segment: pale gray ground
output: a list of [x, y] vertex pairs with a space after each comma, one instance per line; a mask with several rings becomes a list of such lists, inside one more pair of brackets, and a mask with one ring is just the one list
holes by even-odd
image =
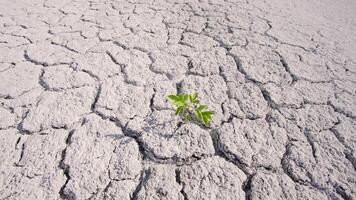
[[[213, 200], [264, 199], [316, 199], [356, 199], [356, 0], [299, 0], [294, 1], [268, 0], [216, 0], [158, 0], [154, 1], [138, 0], [0, 0], [0, 199], [32, 200], [53, 199], [121, 199]], [[198, 91], [202, 101], [217, 113], [209, 129], [194, 123], [181, 125], [166, 97], [170, 94]]]

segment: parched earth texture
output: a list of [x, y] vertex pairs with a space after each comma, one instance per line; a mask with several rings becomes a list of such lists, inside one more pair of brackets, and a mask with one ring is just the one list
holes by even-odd
[[[273, 199], [293, 200], [356, 199], [356, 0], [300, 0], [296, 1], [266, 0], [148, 0], [1, 0], [0, 11], [0, 199], [23, 200], [65, 199], [74, 200], [129, 199], [206, 200]], [[199, 92], [201, 101], [217, 113], [208, 128], [196, 123], [181, 123], [181, 119], [174, 116], [174, 109], [165, 97], [170, 94]]]

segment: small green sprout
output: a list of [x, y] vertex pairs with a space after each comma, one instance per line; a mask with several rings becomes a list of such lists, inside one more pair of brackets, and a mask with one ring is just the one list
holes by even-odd
[[211, 120], [215, 113], [211, 111], [205, 109], [209, 106], [201, 104], [200, 103], [199, 99], [198, 101], [198, 96], [197, 92], [192, 94], [185, 94], [169, 95], [168, 98], [174, 104], [176, 108], [176, 113], [174, 114], [181, 116], [184, 120], [184, 121], [188, 122], [192, 121], [192, 120], [194, 116], [194, 113], [196, 118], [200, 121], [206, 126], [208, 126]]

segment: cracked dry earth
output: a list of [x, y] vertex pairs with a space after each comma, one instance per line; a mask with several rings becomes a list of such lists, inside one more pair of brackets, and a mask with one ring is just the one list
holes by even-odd
[[[348, 0], [253, 1], [161, 0], [152, 1], [118, 0], [19, 0], [3, 1], [0, 7], [0, 199], [68, 199], [72, 200], [129, 199], [205, 200], [272, 199], [356, 199], [356, 12], [356, 1]], [[209, 128], [193, 123], [181, 125], [165, 96], [177, 93], [199, 92], [202, 102], [217, 112]]]

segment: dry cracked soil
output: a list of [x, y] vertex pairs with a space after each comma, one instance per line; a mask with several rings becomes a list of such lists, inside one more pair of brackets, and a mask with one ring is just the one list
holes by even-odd
[[[89, 199], [178, 200], [276, 200], [321, 200], [356, 199], [356, 0], [297, 0], [153, 0], [0, 0], [0, 200], [54, 200], [58, 199], [79, 200]], [[208, 128], [197, 123], [182, 123], [174, 114], [174, 109], [166, 99], [168, 94], [189, 93], [197, 91], [203, 103], [208, 104], [217, 113]]]

